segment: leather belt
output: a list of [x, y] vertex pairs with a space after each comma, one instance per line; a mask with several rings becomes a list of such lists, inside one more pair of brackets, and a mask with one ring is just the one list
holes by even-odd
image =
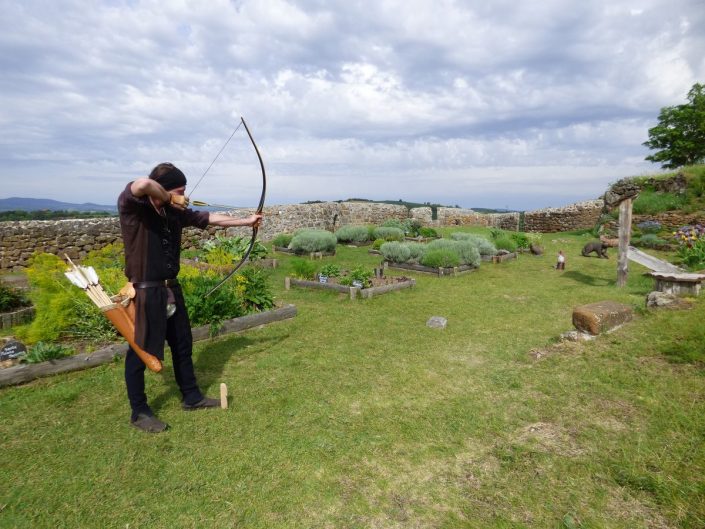
[[133, 282], [132, 284], [135, 289], [140, 289], [158, 287], [173, 287], [179, 285], [178, 279], [174, 278], [175, 279], [170, 279], [153, 281]]

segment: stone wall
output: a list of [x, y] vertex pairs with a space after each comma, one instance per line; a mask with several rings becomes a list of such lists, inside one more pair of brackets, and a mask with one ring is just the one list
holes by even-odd
[[519, 225], [520, 213], [483, 214], [478, 213], [471, 209], [455, 208], [447, 208], [439, 207], [437, 211], [437, 222], [439, 226], [475, 226], [492, 227], [514, 231], [519, 230]]
[[590, 229], [595, 226], [601, 214], [604, 204], [602, 200], [593, 200], [574, 204], [560, 208], [547, 208], [524, 213], [524, 231], [529, 232], [535, 232], [548, 233], [568, 231], [583, 229]]
[[[36, 250], [80, 260], [90, 251], [121, 240], [119, 224], [117, 217], [110, 218], [60, 220], [56, 221], [22, 221], [0, 222], [0, 270], [19, 269], [27, 266], [29, 258]], [[410, 214], [405, 206], [359, 202], [342, 203], [327, 202], [323, 203], [271, 206], [264, 209], [265, 219], [259, 231], [260, 238], [267, 241], [279, 233], [292, 232], [301, 228], [315, 228], [333, 231], [345, 224], [379, 224], [390, 218], [406, 219]], [[198, 248], [201, 240], [218, 235], [238, 235], [250, 237], [252, 228], [233, 228], [223, 229], [209, 226], [208, 230], [186, 229], [183, 235], [183, 248]], [[244, 216], [254, 213], [253, 209], [233, 211], [234, 216]]]
[[[437, 211], [438, 220], [433, 221], [430, 207], [415, 208], [409, 211], [405, 206], [364, 202], [323, 202], [323, 203], [271, 206], [264, 208], [265, 220], [258, 234], [262, 240], [270, 240], [279, 233], [290, 233], [301, 228], [314, 228], [334, 231], [341, 226], [349, 224], [366, 224], [377, 225], [390, 218], [405, 219], [411, 217], [431, 226], [474, 226], [493, 227], [514, 231], [519, 230], [521, 214], [517, 213], [493, 214], [481, 214], [469, 209], [439, 207]], [[65, 252], [73, 259], [81, 259], [90, 251], [121, 240], [118, 218], [101, 218], [52, 221], [32, 221], [0, 222], [0, 269], [20, 269], [26, 266], [29, 257], [37, 250], [63, 256]], [[600, 199], [575, 204], [561, 208], [549, 208], [524, 213], [524, 231], [548, 233], [593, 228], [601, 214], [603, 203]], [[207, 230], [186, 229], [183, 238], [183, 248], [198, 248], [202, 239], [221, 234], [250, 237], [251, 228], [230, 228], [226, 230], [211, 227]], [[647, 220], [657, 220], [671, 230], [686, 224], [705, 223], [705, 214], [686, 215], [678, 212], [670, 212], [652, 216], [634, 215], [634, 224]], [[232, 213], [239, 217], [249, 215], [254, 211], [242, 209]]]

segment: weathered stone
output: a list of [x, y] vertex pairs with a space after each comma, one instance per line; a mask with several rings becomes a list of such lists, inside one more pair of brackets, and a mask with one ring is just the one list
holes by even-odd
[[612, 330], [631, 320], [633, 316], [631, 307], [613, 301], [607, 300], [600, 302], [579, 306], [573, 310], [572, 321], [575, 327], [580, 331], [594, 335], [598, 335]]
[[439, 316], [432, 316], [426, 323], [426, 325], [431, 328], [445, 329], [447, 325], [447, 319], [443, 317]]
[[657, 291], [653, 291], [648, 294], [646, 300], [646, 306], [653, 308], [669, 308], [673, 309], [688, 308], [692, 305], [675, 294]]
[[587, 333], [575, 330], [571, 330], [563, 333], [560, 336], [561, 339], [565, 341], [570, 341], [574, 342], [587, 341], [591, 340], [595, 338], [595, 336]]

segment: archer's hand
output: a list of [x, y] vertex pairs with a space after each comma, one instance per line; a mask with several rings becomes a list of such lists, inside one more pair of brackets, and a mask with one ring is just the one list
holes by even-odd
[[261, 214], [254, 214], [244, 220], [246, 220], [246, 225], [255, 228], [259, 228], [263, 215]]
[[187, 207], [189, 203], [189, 199], [185, 195], [170, 193], [170, 205], [175, 208], [179, 210], [183, 210]]

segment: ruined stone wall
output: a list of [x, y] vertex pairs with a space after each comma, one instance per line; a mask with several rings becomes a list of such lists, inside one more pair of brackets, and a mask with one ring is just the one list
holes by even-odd
[[551, 233], [576, 230], [581, 229], [590, 229], [595, 226], [601, 214], [603, 206], [603, 200], [592, 200], [569, 205], [561, 208], [547, 208], [524, 213], [524, 231], [531, 232]]
[[649, 215], [641, 214], [632, 216], [633, 225], [635, 226], [642, 222], [651, 220], [659, 222], [663, 227], [674, 231], [683, 226], [688, 225], [693, 225], [698, 224], [705, 225], [705, 212], [700, 212], [691, 214], [687, 214], [680, 211], [672, 211]]
[[[36, 251], [52, 253], [62, 257], [66, 254], [73, 259], [81, 260], [89, 251], [101, 248], [111, 243], [122, 241], [117, 216], [112, 218], [41, 221], [22, 221], [0, 222], [0, 269], [20, 269], [26, 267], [30, 256]], [[264, 209], [265, 220], [259, 231], [259, 237], [265, 241], [280, 233], [290, 233], [301, 228], [315, 228], [333, 231], [345, 224], [379, 224], [390, 218], [406, 219], [410, 214], [405, 206], [356, 202], [345, 203], [328, 202], [324, 203], [271, 206]], [[198, 248], [202, 240], [218, 235], [238, 235], [249, 237], [252, 233], [250, 227], [225, 229], [210, 227], [206, 230], [190, 228], [183, 231], [183, 248]], [[234, 216], [244, 216], [254, 213], [253, 209], [233, 211]]]
[[447, 208], [439, 207], [437, 213], [438, 221], [438, 225], [443, 226], [473, 226], [492, 227], [514, 231], [518, 231], [520, 214], [516, 213], [483, 214], [478, 213], [471, 209], [455, 208]]

